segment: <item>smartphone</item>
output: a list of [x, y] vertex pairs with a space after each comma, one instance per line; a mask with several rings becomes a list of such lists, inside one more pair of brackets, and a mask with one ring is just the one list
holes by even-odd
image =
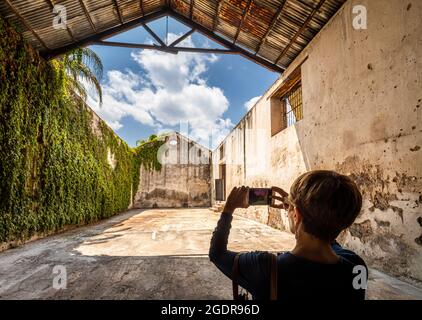
[[249, 188], [249, 193], [248, 197], [249, 205], [270, 205], [271, 203], [271, 198], [272, 192], [271, 188]]

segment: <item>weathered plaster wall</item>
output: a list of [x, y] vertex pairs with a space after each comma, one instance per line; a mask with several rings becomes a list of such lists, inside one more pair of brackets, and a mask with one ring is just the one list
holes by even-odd
[[210, 207], [211, 199], [210, 183], [211, 179], [210, 164], [210, 151], [178, 134], [174, 134], [169, 136], [166, 143], [160, 148], [158, 157], [161, 159], [162, 167], [160, 171], [146, 170], [142, 165], [140, 168], [140, 180], [137, 192], [135, 193], [133, 206], [136, 208], [195, 207]]
[[[368, 263], [392, 274], [422, 279], [422, 135], [421, 114], [422, 92], [422, 1], [382, 0], [349, 0], [332, 20], [314, 39], [282, 76], [267, 92], [226, 139], [227, 191], [236, 185], [244, 184], [255, 187], [277, 185], [288, 190], [295, 177], [306, 170], [319, 169], [333, 169], [351, 176], [360, 187], [364, 195], [364, 207], [356, 222], [341, 238], [344, 244], [367, 258]], [[304, 119], [272, 137], [270, 133], [270, 96], [283, 82], [286, 77], [301, 63]], [[271, 210], [269, 215], [267, 207], [254, 207], [240, 213], [279, 228], [287, 227], [285, 213], [278, 210]], [[357, 4], [366, 6], [368, 14], [368, 30], [355, 30], [352, 25], [352, 7]], [[218, 147], [213, 154], [213, 175], [218, 178]], [[240, 133], [245, 126], [245, 134]]]

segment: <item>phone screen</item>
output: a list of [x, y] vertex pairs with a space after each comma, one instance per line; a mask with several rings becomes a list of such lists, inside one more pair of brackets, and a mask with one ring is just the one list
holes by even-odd
[[271, 198], [272, 190], [268, 188], [249, 188], [249, 205], [270, 205], [271, 201]]

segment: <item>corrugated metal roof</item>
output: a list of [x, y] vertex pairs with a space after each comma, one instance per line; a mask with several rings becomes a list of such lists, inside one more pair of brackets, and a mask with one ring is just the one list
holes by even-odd
[[[1, 0], [0, 5], [0, 14], [5, 18], [9, 19], [22, 30], [25, 38], [42, 54], [47, 56], [57, 54], [72, 47], [72, 45], [86, 45], [95, 40], [112, 35], [114, 31], [123, 31], [126, 27], [132, 27], [149, 17], [158, 18], [162, 14], [174, 14], [183, 18], [185, 23], [190, 22], [211, 37], [215, 36], [233, 49], [238, 48], [243, 55], [277, 71], [285, 69], [347, 0], [180, 0]], [[67, 29], [54, 29], [53, 24], [54, 15], [52, 9], [54, 5], [65, 5], [67, 16]]]

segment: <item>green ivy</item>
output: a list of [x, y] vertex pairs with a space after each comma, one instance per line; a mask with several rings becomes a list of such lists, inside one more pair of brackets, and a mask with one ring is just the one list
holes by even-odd
[[[119, 139], [106, 124], [100, 121], [99, 134], [92, 130], [93, 115], [83, 102], [73, 97], [66, 90], [66, 77], [59, 61], [47, 62], [39, 57], [38, 53], [24, 41], [21, 35], [0, 18], [0, 243], [15, 240], [25, 240], [33, 235], [59, 230], [68, 225], [79, 225], [109, 217], [128, 208], [132, 188], [134, 193], [138, 189], [140, 164], [151, 170], [160, 170], [161, 167], [157, 160], [157, 151], [163, 142], [157, 136], [134, 149]], [[107, 160], [109, 150], [114, 155], [116, 162], [115, 168], [111, 167]]]
[[137, 190], [139, 181], [140, 170], [139, 169], [141, 165], [148, 170], [152, 170], [161, 171], [161, 164], [158, 160], [157, 154], [159, 149], [165, 142], [164, 136], [151, 135], [147, 141], [140, 141], [140, 143], [137, 147], [133, 149], [134, 161], [133, 163], [134, 167], [133, 174], [134, 172], [133, 179], [134, 184], [133, 186], [133, 190]]

